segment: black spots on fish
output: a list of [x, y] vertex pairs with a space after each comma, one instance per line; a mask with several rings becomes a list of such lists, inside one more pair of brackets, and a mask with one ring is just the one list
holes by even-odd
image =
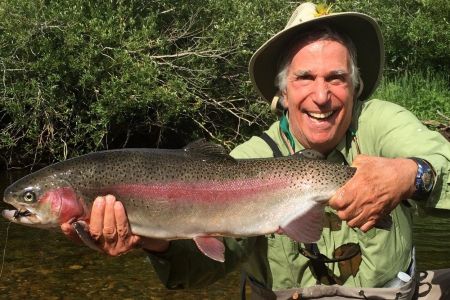
[[[344, 173], [341, 166], [338, 167], [342, 169], [336, 169], [334, 164], [321, 160], [301, 159], [289, 157], [269, 160], [266, 163], [261, 165], [261, 168], [271, 170], [262, 172], [261, 171], [262, 176], [266, 176], [269, 172], [271, 178], [280, 179], [284, 180], [287, 184], [293, 188], [304, 188], [311, 185], [320, 186], [327, 186], [331, 184], [334, 185], [337, 177], [342, 175], [339, 173]], [[342, 181], [339, 178], [338, 181]]]
[[118, 171], [118, 169], [122, 169], [122, 173], [125, 169], [126, 170], [130, 172], [133, 172], [133, 170], [135, 166], [135, 163], [132, 158], [131, 160], [125, 160], [119, 164], [116, 164], [115, 167]]
[[139, 207], [139, 205], [135, 199], [131, 198], [130, 198], [127, 204], [128, 205], [132, 205], [130, 206], [137, 208], [135, 207]]
[[349, 177], [353, 177], [355, 174], [357, 169], [353, 167], [347, 167], [346, 170], [347, 170], [346, 175]]
[[204, 172], [198, 173], [196, 174], [198, 179], [207, 180], [210, 178], [214, 178], [216, 173], [216, 169], [214, 168], [204, 168], [206, 169], [202, 170]]
[[146, 176], [147, 180], [154, 181], [160, 180], [164, 178], [165, 175], [164, 168], [159, 165], [152, 165], [147, 168]]
[[273, 172], [273, 176], [276, 178], [278, 178], [282, 176], [283, 174], [280, 170], [276, 170]]

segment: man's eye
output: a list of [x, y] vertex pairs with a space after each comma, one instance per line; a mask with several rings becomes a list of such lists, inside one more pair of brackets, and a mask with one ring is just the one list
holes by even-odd
[[327, 81], [332, 84], [341, 84], [346, 82], [347, 77], [344, 75], [334, 75], [327, 78]]
[[314, 80], [314, 77], [311, 75], [298, 75], [300, 76], [296, 76], [296, 80], [300, 81], [313, 80]]

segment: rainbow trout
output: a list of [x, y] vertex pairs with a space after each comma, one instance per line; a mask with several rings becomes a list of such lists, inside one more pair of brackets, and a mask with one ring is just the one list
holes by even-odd
[[218, 236], [243, 237], [271, 234], [280, 230], [298, 242], [313, 242], [319, 239], [322, 228], [322, 217], [328, 200], [355, 172], [354, 168], [328, 162], [324, 160], [306, 159], [300, 154], [278, 158], [234, 160], [222, 147], [202, 141], [197, 141], [179, 150], [147, 149], [127, 149], [96, 152], [54, 164], [37, 171], [15, 182], [5, 190], [4, 201], [14, 206], [15, 210], [4, 210], [1, 215], [15, 223], [44, 228], [57, 228], [64, 222], [89, 222], [90, 210], [93, 199], [99, 195], [112, 194], [124, 204], [133, 234], [168, 240], [183, 239], [194, 239], [199, 249], [206, 255], [218, 261], [224, 261], [224, 247]]

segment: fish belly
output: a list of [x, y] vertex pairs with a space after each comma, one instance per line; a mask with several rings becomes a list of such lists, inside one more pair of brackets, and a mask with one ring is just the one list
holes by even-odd
[[123, 199], [133, 233], [143, 236], [167, 239], [186, 239], [201, 236], [228, 236], [237, 237], [262, 235], [275, 232], [281, 227], [287, 224], [294, 219], [311, 213], [315, 209], [320, 197], [307, 193], [265, 186], [258, 189], [249, 187], [236, 189], [231, 188], [223, 189], [201, 189], [191, 184], [189, 187], [177, 188], [179, 192], [174, 193], [174, 186], [165, 191], [161, 191], [161, 187], [155, 192], [153, 187], [140, 188], [140, 196], [128, 197], [116, 191], [118, 199]]

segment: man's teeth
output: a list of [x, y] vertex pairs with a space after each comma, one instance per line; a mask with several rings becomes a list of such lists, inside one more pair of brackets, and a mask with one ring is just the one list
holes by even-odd
[[323, 119], [327, 118], [332, 115], [334, 111], [329, 111], [331, 112], [323, 113], [318, 113], [308, 112], [308, 115], [314, 118], [319, 119]]

